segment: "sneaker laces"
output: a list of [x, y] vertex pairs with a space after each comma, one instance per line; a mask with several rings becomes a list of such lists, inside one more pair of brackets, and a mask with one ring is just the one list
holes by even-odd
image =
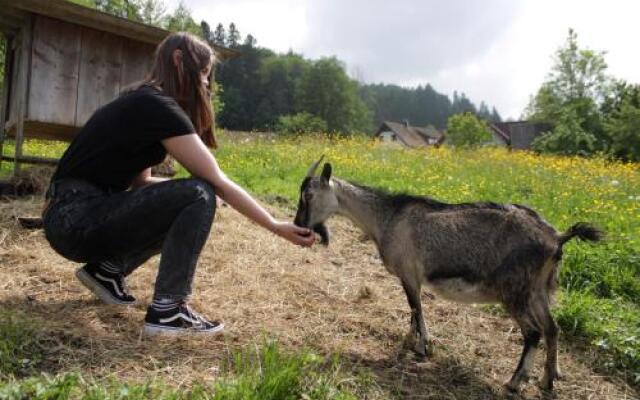
[[189, 317], [193, 319], [194, 320], [198, 321], [199, 325], [203, 325], [207, 323], [208, 321], [201, 315], [193, 310], [191, 307], [187, 302], [183, 302], [182, 305], [186, 311]]

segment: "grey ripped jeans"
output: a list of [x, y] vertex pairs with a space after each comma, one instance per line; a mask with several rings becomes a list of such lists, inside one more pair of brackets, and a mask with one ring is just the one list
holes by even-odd
[[155, 285], [155, 298], [165, 298], [180, 301], [190, 296], [197, 260], [210, 231], [215, 212], [216, 202], [214, 188], [208, 183], [199, 179], [180, 179], [163, 182], [124, 192], [108, 193], [83, 180], [64, 179], [53, 183], [48, 193], [50, 204], [43, 217], [46, 237], [54, 249], [64, 257], [77, 262], [90, 263], [109, 261], [113, 264], [121, 266], [123, 275], [128, 275], [152, 256], [161, 252], [160, 266]]

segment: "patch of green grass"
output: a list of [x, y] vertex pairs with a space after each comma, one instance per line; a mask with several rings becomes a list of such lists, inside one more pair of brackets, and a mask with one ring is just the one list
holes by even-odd
[[25, 316], [12, 313], [8, 311], [0, 311], [0, 378], [11, 376], [25, 376], [33, 372], [40, 364], [44, 357], [42, 335]]
[[560, 280], [564, 288], [570, 291], [587, 292], [596, 297], [610, 299], [621, 298], [630, 302], [637, 302], [640, 297], [640, 254], [637, 249], [622, 246], [615, 242], [594, 247], [590, 246], [568, 246], [560, 270]]
[[327, 364], [323, 358], [310, 352], [303, 352], [294, 356], [283, 354], [279, 349], [276, 343], [272, 342], [266, 345], [258, 352], [247, 350], [235, 354], [232, 366], [235, 379], [220, 383], [215, 386], [215, 400], [246, 400], [253, 399], [258, 400], [297, 399], [301, 398], [310, 399], [356, 399], [353, 395], [341, 388], [338, 374], [335, 373], [337, 366], [337, 358]]
[[[65, 142], [30, 139], [24, 142], [23, 147], [23, 155], [36, 156], [48, 158], [60, 158], [69, 144]], [[9, 161], [3, 161], [0, 165], [0, 178], [4, 179], [8, 177], [13, 173], [14, 163]], [[14, 140], [8, 140], [4, 142], [3, 153], [6, 156], [13, 156], [15, 148], [15, 144]]]
[[44, 400], [65, 399], [101, 400], [114, 399], [139, 400], [156, 399], [160, 400], [197, 399], [211, 399], [212, 397], [203, 386], [197, 386], [190, 390], [180, 391], [168, 388], [161, 382], [156, 381], [145, 384], [135, 384], [121, 383], [114, 381], [102, 384], [85, 380], [80, 374], [68, 373], [53, 377], [42, 375], [21, 380], [11, 380], [0, 386], [0, 398], [8, 400]]
[[570, 335], [586, 338], [603, 353], [603, 366], [610, 368], [615, 368], [627, 371], [631, 375], [631, 381], [640, 385], [640, 311], [636, 304], [630, 303], [620, 299], [606, 299], [598, 298], [588, 292], [564, 292], [560, 300], [560, 307], [557, 307], [554, 313], [565, 335]]
[[[281, 400], [292, 399], [327, 400], [353, 400], [357, 398], [350, 390], [356, 378], [345, 379], [339, 367], [339, 359], [335, 357], [328, 361], [311, 352], [306, 351], [295, 354], [288, 354], [282, 351], [274, 341], [259, 347], [233, 352], [223, 377], [213, 384], [198, 384], [188, 390], [171, 389], [160, 381], [152, 381], [145, 384], [132, 384], [111, 380], [104, 382], [90, 382], [78, 374], [65, 374], [54, 377], [43, 375], [20, 380], [15, 378], [8, 378], [4, 383], [0, 379], [0, 398], [10, 400], [32, 399], [37, 400], [68, 399], [100, 400], [115, 399], [140, 400], [146, 399], [171, 400], [187, 399], [192, 400]], [[362, 390], [366, 383], [364, 379], [362, 384], [354, 388]]]

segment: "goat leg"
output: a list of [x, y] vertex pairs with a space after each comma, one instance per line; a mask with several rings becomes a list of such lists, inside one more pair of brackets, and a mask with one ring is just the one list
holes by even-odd
[[416, 288], [402, 280], [403, 287], [412, 313], [411, 320], [411, 324], [408, 338], [412, 340], [412, 343], [407, 343], [413, 345], [412, 350], [420, 357], [427, 357], [427, 332], [422, 312], [420, 293], [420, 287]]
[[523, 350], [517, 367], [512, 377], [505, 385], [510, 391], [517, 392], [521, 383], [527, 378], [535, 356], [537, 346], [541, 338], [541, 334], [537, 331], [530, 328], [527, 325], [520, 323], [521, 328], [524, 340]]
[[559, 327], [552, 317], [547, 304], [544, 304], [541, 317], [544, 324], [544, 338], [547, 350], [544, 372], [543, 378], [541, 382], [541, 387], [545, 390], [553, 390], [553, 384], [555, 379], [562, 379], [559, 369], [557, 359], [558, 339]]

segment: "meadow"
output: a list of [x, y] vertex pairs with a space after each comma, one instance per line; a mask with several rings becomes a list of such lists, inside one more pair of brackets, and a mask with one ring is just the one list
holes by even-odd
[[[560, 274], [560, 290], [554, 313], [562, 329], [561, 338], [565, 346], [577, 349], [594, 363], [596, 373], [619, 377], [633, 387], [640, 385], [640, 230], [640, 171], [637, 164], [625, 164], [598, 157], [591, 158], [544, 156], [495, 148], [461, 150], [449, 148], [411, 150], [392, 145], [379, 144], [364, 137], [345, 138], [320, 136], [279, 138], [269, 135], [224, 133], [221, 138], [222, 146], [216, 153], [217, 159], [227, 174], [265, 202], [289, 217], [296, 204], [300, 182], [310, 163], [321, 155], [332, 164], [335, 176], [391, 191], [430, 196], [448, 202], [488, 201], [523, 204], [534, 208], [560, 231], [579, 221], [590, 221], [608, 232], [605, 243], [594, 246], [573, 241], [566, 246]], [[265, 343], [254, 357], [276, 363], [275, 370], [282, 372], [274, 386], [282, 385], [293, 388], [289, 398], [356, 398], [371, 388], [366, 378], [353, 378], [362, 374], [341, 367], [340, 354], [318, 356], [316, 350], [282, 354], [276, 346]], [[35, 357], [29, 356], [31, 343], [19, 341], [22, 331], [31, 329], [28, 316], [19, 314], [4, 315], [0, 333], [6, 343], [15, 343], [14, 348], [0, 348], [3, 369], [0, 376], [11, 382], [1, 393], [33, 393], [55, 387], [71, 390], [77, 386], [96, 393], [93, 398], [118, 397], [113, 393], [140, 393], [139, 398], [146, 398], [154, 390], [169, 398], [184, 396], [196, 398], [207, 390], [193, 385], [187, 395], [157, 386], [120, 386], [116, 383], [99, 386], [74, 375], [52, 378], [19, 379], [20, 371], [27, 370]], [[251, 362], [243, 362], [243, 349], [228, 357], [229, 381], [219, 380], [216, 392], [220, 397], [227, 389], [231, 395], [216, 398], [268, 398], [256, 395], [260, 381], [272, 390], [271, 384], [257, 379]], [[53, 157], [63, 152], [64, 144], [55, 145], [34, 141], [26, 144], [27, 153]], [[499, 307], [482, 307], [479, 312], [488, 318], [503, 313]], [[358, 241], [357, 231], [347, 228], [348, 234], [338, 239]], [[12, 165], [2, 162], [2, 173], [6, 174]], [[27, 356], [16, 359], [15, 354], [23, 350]], [[187, 175], [181, 169], [178, 176]]]
[[330, 139], [319, 137], [312, 141], [306, 137], [277, 140], [270, 138], [224, 147], [217, 153], [223, 169], [241, 184], [267, 199], [283, 201], [291, 206], [297, 204], [298, 181], [290, 177], [303, 177], [309, 163], [323, 154], [333, 164], [335, 176], [394, 192], [402, 192], [428, 196], [450, 203], [484, 200], [498, 202], [523, 204], [532, 207], [560, 231], [579, 221], [592, 222], [606, 231], [608, 238], [605, 244], [593, 246], [572, 243], [567, 246], [560, 275], [560, 285], [563, 290], [555, 314], [565, 334], [589, 339], [594, 345], [611, 352], [613, 357], [606, 365], [632, 370], [634, 381], [640, 383], [640, 169], [638, 164], [612, 162], [603, 158], [586, 158], [539, 155], [527, 152], [511, 152], [501, 148], [486, 148], [475, 150], [457, 150], [447, 147], [424, 150], [411, 150], [392, 145], [381, 145], [364, 137]]

